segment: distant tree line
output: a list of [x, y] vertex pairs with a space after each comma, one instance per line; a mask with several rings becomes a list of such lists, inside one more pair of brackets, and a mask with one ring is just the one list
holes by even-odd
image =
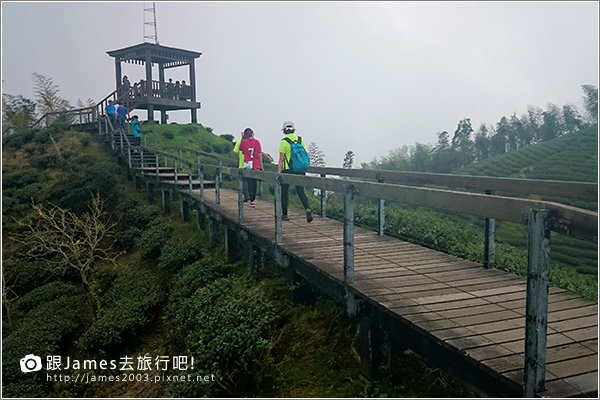
[[508, 118], [504, 115], [496, 125], [481, 124], [477, 130], [473, 129], [469, 118], [460, 120], [452, 137], [447, 131], [437, 132], [438, 141], [435, 145], [416, 142], [411, 146], [405, 145], [390, 151], [389, 155], [361, 165], [363, 169], [376, 169], [447, 173], [475, 162], [500, 154], [576, 132], [597, 123], [598, 119], [598, 88], [592, 85], [582, 85], [583, 92], [584, 110], [580, 111], [574, 104], [565, 104], [562, 108], [549, 102], [545, 111], [538, 107], [528, 106], [527, 112], [519, 118], [515, 113]]
[[[28, 99], [21, 95], [2, 94], [2, 135], [4, 136], [29, 130], [36, 121], [47, 113], [54, 113], [67, 111], [76, 108], [59, 95], [60, 90], [58, 86], [53, 83], [52, 79], [34, 72], [32, 76], [34, 88], [35, 100]], [[78, 109], [96, 105], [92, 99], [88, 99], [85, 103], [78, 98], [77, 105]]]

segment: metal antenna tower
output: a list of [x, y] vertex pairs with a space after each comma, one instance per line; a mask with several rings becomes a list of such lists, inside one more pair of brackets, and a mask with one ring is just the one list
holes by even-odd
[[[154, 43], [158, 45], [159, 44], [158, 40], [157, 31], [156, 21], [155, 4], [153, 1], [151, 7], [146, 6], [146, 3], [144, 3], [144, 42], [148, 40], [154, 40]], [[153, 27], [153, 34], [146, 34], [146, 26]], [[146, 20], [150, 18], [150, 21]], [[152, 15], [147, 15], [150, 14]]]

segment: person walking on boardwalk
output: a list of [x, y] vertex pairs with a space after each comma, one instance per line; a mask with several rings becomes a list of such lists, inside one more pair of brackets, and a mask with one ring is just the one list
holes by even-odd
[[[279, 152], [278, 173], [288, 173], [292, 174], [305, 175], [305, 172], [299, 172], [292, 166], [292, 145], [299, 144], [305, 149], [304, 140], [295, 133], [296, 132], [294, 124], [292, 121], [285, 121], [282, 130], [285, 137], [280, 141]], [[307, 223], [313, 221], [312, 213], [309, 207], [308, 200], [303, 186], [296, 186], [296, 192], [306, 212]], [[288, 214], [289, 196], [289, 184], [282, 184], [282, 220], [287, 221], [289, 220]]]
[[[237, 141], [234, 146], [233, 151], [236, 155], [238, 158], [238, 168], [241, 169], [243, 168], [244, 160], [244, 156], [242, 152], [240, 150], [240, 146], [242, 141], [244, 137], [244, 131], [243, 133], [242, 131], [240, 140]], [[243, 182], [243, 201], [246, 202], [249, 200], [248, 187], [246, 179], [244, 179]]]
[[[251, 128], [246, 128], [243, 133], [243, 137], [239, 148], [240, 152], [244, 157], [244, 161], [243, 168], [253, 170], [262, 170], [262, 148], [260, 143], [261, 142], [254, 138], [254, 134]], [[255, 206], [257, 182], [255, 178], [246, 178], [247, 182], [249, 198], [251, 207]]]

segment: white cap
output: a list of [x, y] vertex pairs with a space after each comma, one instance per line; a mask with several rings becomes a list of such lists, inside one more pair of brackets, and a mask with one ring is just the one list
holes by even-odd
[[291, 121], [287, 121], [285, 122], [284, 122], [282, 130], [284, 131], [288, 129], [295, 130], [294, 125], [295, 124]]

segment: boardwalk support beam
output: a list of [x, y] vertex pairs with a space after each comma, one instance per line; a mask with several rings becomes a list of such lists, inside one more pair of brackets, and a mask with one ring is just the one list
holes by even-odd
[[162, 203], [163, 211], [164, 215], [170, 215], [171, 211], [170, 201], [170, 195], [169, 191], [164, 188], [161, 189], [162, 197]]
[[181, 208], [181, 217], [182, 221], [186, 222], [190, 221], [190, 205], [188, 201], [182, 198], [180, 202]]
[[361, 372], [369, 379], [379, 379], [386, 376], [391, 371], [391, 342], [388, 334], [379, 326], [366, 315], [361, 314], [359, 327], [360, 335], [361, 363]]
[[154, 183], [152, 182], [147, 181], [146, 183], [147, 191], [147, 200], [149, 204], [153, 204], [155, 203], [154, 192]]
[[239, 240], [236, 231], [227, 227], [225, 229], [225, 246], [228, 259], [229, 263], [236, 262], [239, 258]]
[[203, 204], [201, 204], [197, 206], [197, 226], [199, 230], [204, 231], [206, 228], [206, 215], [205, 208]]
[[548, 313], [549, 269], [548, 265], [550, 249], [550, 233], [549, 210], [530, 209], [528, 215], [528, 262], [526, 308], [525, 357], [523, 396], [529, 398], [534, 397], [538, 393], [545, 390], [546, 349]]

